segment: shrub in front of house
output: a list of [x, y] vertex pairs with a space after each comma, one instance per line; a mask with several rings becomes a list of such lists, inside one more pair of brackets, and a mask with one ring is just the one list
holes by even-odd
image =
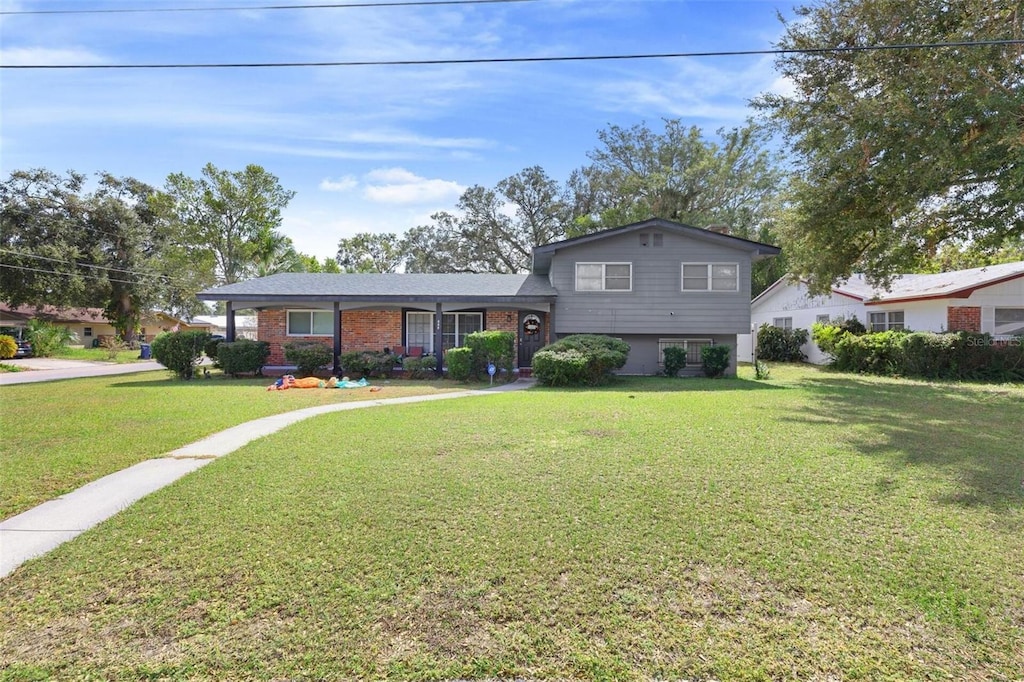
[[533, 374], [543, 385], [558, 386], [592, 386], [601, 384], [608, 380], [614, 370], [622, 368], [626, 362], [630, 348], [628, 344], [620, 340], [601, 335], [580, 334], [568, 336], [537, 351], [533, 359]]
[[373, 351], [354, 351], [340, 355], [341, 365], [345, 373], [353, 377], [380, 377], [385, 378], [390, 377], [393, 369], [399, 361], [398, 356], [388, 353]]
[[469, 381], [473, 373], [473, 350], [467, 346], [448, 349], [445, 354], [445, 362], [449, 379], [457, 381]]
[[686, 357], [687, 353], [685, 348], [677, 346], [668, 346], [663, 350], [664, 364], [664, 372], [667, 377], [677, 377], [679, 372], [686, 368]]
[[333, 362], [333, 349], [321, 343], [313, 341], [298, 341], [284, 344], [283, 348], [286, 361], [296, 366], [296, 373], [301, 377], [313, 376]]
[[51, 357], [67, 347], [77, 340], [77, 335], [66, 327], [38, 319], [31, 319], [26, 326], [26, 337], [31, 344], [34, 355], [40, 357]]
[[0, 335], [0, 360], [14, 358], [17, 352], [17, 342], [14, 337], [7, 335]]
[[841, 339], [848, 335], [861, 336], [867, 333], [865, 326], [855, 317], [846, 318], [838, 317], [827, 323], [814, 323], [811, 328], [811, 338], [821, 351], [834, 360], [836, 353], [836, 346]]
[[808, 331], [804, 329], [784, 329], [763, 323], [757, 333], [757, 357], [780, 362], [800, 362], [807, 358], [800, 348], [808, 339]]
[[433, 355], [425, 355], [417, 358], [409, 357], [403, 359], [402, 365], [407, 374], [407, 378], [414, 379], [424, 379], [431, 378], [435, 375], [437, 364], [437, 358]]
[[1006, 381], [1024, 381], [1024, 339], [997, 341], [987, 334], [968, 332], [933, 333], [890, 330], [861, 336], [844, 334], [835, 345], [833, 367], [845, 371], [892, 376], [918, 377], [930, 379], [944, 379]]
[[190, 331], [166, 332], [158, 335], [151, 343], [152, 354], [154, 359], [182, 379], [191, 379], [200, 360], [206, 342], [210, 336], [208, 332], [197, 330]]
[[233, 376], [237, 376], [241, 374], [250, 374], [260, 375], [269, 358], [271, 350], [268, 342], [245, 339], [241, 339], [233, 342], [227, 342], [222, 340], [214, 347], [218, 365], [224, 373]]
[[513, 365], [515, 342], [515, 334], [511, 332], [491, 330], [472, 333], [466, 336], [465, 345], [472, 350], [472, 373], [475, 378], [482, 378], [488, 376], [487, 367], [489, 363], [493, 363], [498, 371], [510, 381], [513, 377]]
[[220, 338], [211, 338], [204, 345], [204, 353], [208, 358], [212, 360], [214, 367], [221, 368], [217, 355], [219, 344], [226, 339]]
[[702, 368], [706, 377], [715, 378], [723, 376], [728, 368], [731, 349], [729, 345], [712, 345], [701, 348]]

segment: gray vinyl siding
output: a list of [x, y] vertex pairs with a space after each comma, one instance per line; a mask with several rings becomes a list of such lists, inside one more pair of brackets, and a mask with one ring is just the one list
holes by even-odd
[[[628, 356], [626, 365], [616, 373], [631, 375], [654, 375], [660, 373], [663, 369], [659, 364], [659, 340], [670, 338], [710, 339], [714, 345], [728, 345], [730, 349], [730, 360], [729, 367], [726, 372], [727, 376], [736, 376], [736, 354], [737, 342], [736, 335], [706, 334], [695, 334], [672, 336], [662, 334], [650, 335], [640, 335], [624, 334], [616, 336], [630, 345], [630, 352]], [[681, 376], [704, 376], [700, 365], [689, 365], [681, 372]]]
[[[553, 255], [549, 276], [552, 285], [558, 292], [555, 319], [555, 332], [560, 335], [575, 333], [600, 333], [618, 336], [625, 334], [657, 334], [663, 337], [675, 336], [750, 333], [750, 253], [665, 231], [663, 247], [641, 247], [638, 233], [634, 232], [566, 248]], [[575, 265], [579, 262], [632, 262], [632, 292], [576, 292], [575, 287]], [[682, 292], [681, 267], [683, 262], [737, 263], [739, 267], [739, 287], [737, 292]]]

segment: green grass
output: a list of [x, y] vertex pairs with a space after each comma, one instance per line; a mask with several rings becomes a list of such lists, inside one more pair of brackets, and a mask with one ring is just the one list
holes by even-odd
[[870, 379], [773, 364], [773, 381], [629, 379], [603, 390], [540, 390], [329, 415], [307, 420], [210, 464], [0, 582], [0, 665], [9, 679], [55, 678], [184, 679], [379, 679], [533, 678], [586, 679], [1018, 679], [1024, 666], [1024, 493], [1020, 442], [1024, 389]]
[[212, 380], [182, 381], [168, 378], [169, 373], [157, 371], [130, 375], [4, 386], [0, 390], [0, 402], [3, 408], [3, 447], [0, 454], [0, 519], [9, 517], [115, 471], [155, 457], [245, 421], [315, 405], [459, 390], [466, 387], [452, 382], [370, 381], [383, 389], [310, 389], [267, 392], [273, 378], [225, 379], [217, 373]]
[[0, 362], [0, 373], [17, 372], [25, 371], [22, 368], [16, 365]]
[[113, 362], [117, 364], [140, 362], [140, 353], [139, 349], [118, 351], [112, 360], [109, 353], [105, 348], [95, 348], [87, 347], [71, 346], [63, 349], [55, 356], [62, 359], [101, 362]]

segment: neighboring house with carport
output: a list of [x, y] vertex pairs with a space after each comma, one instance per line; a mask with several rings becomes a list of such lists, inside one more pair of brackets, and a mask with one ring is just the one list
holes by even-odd
[[[106, 318], [102, 308], [61, 308], [45, 305], [41, 306], [25, 305], [14, 307], [0, 303], [0, 327], [22, 329], [26, 326], [29, 320], [38, 319], [64, 327], [75, 334], [78, 343], [86, 347], [98, 347], [104, 338], [116, 336], [117, 332]], [[184, 330], [209, 329], [210, 325], [199, 322], [190, 323], [162, 312], [153, 312], [142, 315], [139, 341], [151, 341], [157, 334], [174, 329]]]
[[[1024, 335], [1024, 261], [934, 274], [899, 274], [887, 289], [870, 285], [863, 275], [855, 275], [845, 282], [835, 285], [827, 295], [810, 296], [804, 282], [781, 278], [752, 301], [751, 326], [755, 330], [764, 324], [785, 328], [802, 328], [810, 330], [812, 324], [840, 318], [857, 318], [871, 331], [898, 329], [939, 332], [962, 331], [990, 333], [997, 339]], [[829, 359], [811, 340], [802, 348], [811, 363], [821, 364]], [[741, 360], [751, 360], [753, 336], [746, 333], [739, 340]]]
[[482, 330], [503, 330], [515, 333], [518, 369], [529, 370], [536, 350], [568, 334], [591, 333], [612, 335], [629, 343], [632, 349], [622, 374], [654, 374], [661, 371], [665, 346], [685, 346], [690, 364], [699, 366], [700, 349], [708, 345], [728, 345], [732, 351], [731, 373], [735, 373], [737, 335], [749, 330], [751, 264], [780, 253], [777, 247], [664, 220], [654, 219], [533, 248], [532, 272], [525, 274], [366, 274], [283, 273], [199, 292], [200, 300], [226, 302], [228, 339], [235, 337], [232, 321], [236, 309], [256, 309], [259, 339], [271, 343], [270, 365], [284, 364], [283, 344], [298, 340], [314, 340], [333, 347], [335, 357], [349, 351], [386, 349], [408, 355], [435, 354], [442, 361], [444, 349], [463, 345], [466, 334]]

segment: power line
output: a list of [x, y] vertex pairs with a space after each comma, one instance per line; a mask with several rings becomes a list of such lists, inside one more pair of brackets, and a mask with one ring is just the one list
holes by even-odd
[[362, 2], [290, 5], [240, 6], [149, 8], [81, 9], [47, 10], [22, 10], [0, 11], [0, 15], [48, 15], [158, 13], [208, 12], [285, 10], [366, 8], [447, 5], [501, 4], [524, 2], [534, 2], [538, 0], [397, 0], [393, 2]]
[[0, 253], [5, 253], [21, 257], [25, 257], [57, 263], [104, 270], [126, 274], [137, 275], [142, 277], [162, 279], [169, 283], [175, 283], [175, 280], [169, 276], [157, 273], [146, 272], [125, 268], [119, 268], [54, 258], [6, 249], [0, 249]]
[[0, 262], [0, 268], [6, 268], [15, 270], [67, 277], [79, 277], [96, 280], [127, 284], [138, 284], [138, 280], [124, 280], [87, 274], [80, 272], [63, 272], [55, 270], [48, 270], [4, 263]]
[[637, 54], [572, 56], [404, 60], [337, 61], [333, 62], [254, 62], [220, 63], [118, 64], [0, 65], [0, 69], [90, 70], [105, 69], [212, 69], [257, 68], [336, 67], [450, 65], [565, 62], [717, 57], [780, 55], [795, 54], [816, 54], [923, 49], [1017, 45], [1024, 45], [1024, 39], [1001, 39], [993, 40], [836, 47], [793, 49], [775, 49]]

